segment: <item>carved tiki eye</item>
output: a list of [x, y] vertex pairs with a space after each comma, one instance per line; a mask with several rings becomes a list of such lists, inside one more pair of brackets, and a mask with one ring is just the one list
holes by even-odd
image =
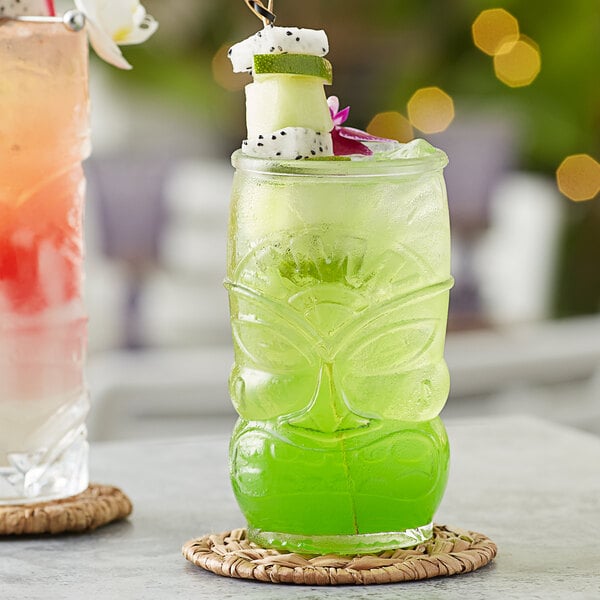
[[381, 417], [407, 421], [422, 420], [439, 411], [446, 399], [449, 388], [449, 377], [443, 357], [445, 320], [429, 317], [440, 313], [447, 302], [447, 283], [423, 290], [371, 311], [368, 322], [358, 322], [355, 329], [344, 342], [343, 347], [338, 355], [337, 366], [347, 402], [358, 412], [370, 410]]
[[314, 341], [309, 332], [304, 330], [300, 319], [289, 306], [259, 295], [252, 291], [229, 284], [235, 354], [235, 364], [230, 381], [230, 389], [234, 405], [243, 418], [250, 420], [272, 419], [301, 410], [308, 405], [318, 382], [319, 359], [314, 349]]

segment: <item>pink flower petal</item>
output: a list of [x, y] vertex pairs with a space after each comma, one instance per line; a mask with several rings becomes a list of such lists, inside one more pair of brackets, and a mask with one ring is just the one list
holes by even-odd
[[389, 139], [380, 137], [374, 136], [368, 133], [358, 129], [349, 127], [340, 127], [339, 130], [341, 136], [347, 139], [359, 141], [374, 141], [385, 142], [394, 141]]
[[335, 115], [332, 116], [335, 125], [341, 126], [344, 122], [346, 122], [349, 116], [350, 111], [350, 107], [347, 107]]
[[394, 140], [371, 135], [359, 129], [348, 127], [342, 127], [349, 117], [350, 107], [347, 107], [341, 111], [339, 109], [339, 98], [336, 96], [330, 96], [327, 100], [334, 126], [332, 136], [335, 156], [345, 156], [355, 154], [370, 156], [374, 153], [370, 148], [361, 142], [367, 141], [380, 142], [389, 142]]
[[370, 156], [373, 154], [372, 150], [360, 142], [342, 137], [338, 129], [334, 129], [332, 133], [334, 155], [339, 156], [355, 155], [356, 154], [366, 156]]
[[331, 113], [332, 113], [332, 117], [334, 116], [338, 113], [339, 109], [339, 98], [336, 96], [330, 96], [327, 100], [328, 105]]

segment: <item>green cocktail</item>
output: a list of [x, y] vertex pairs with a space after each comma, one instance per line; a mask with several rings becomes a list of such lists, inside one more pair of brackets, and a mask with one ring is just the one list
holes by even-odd
[[431, 536], [431, 523], [447, 481], [449, 450], [445, 430], [438, 416], [448, 396], [449, 376], [443, 357], [450, 278], [450, 235], [443, 169], [447, 161], [444, 154], [431, 148], [414, 158], [374, 157], [366, 160], [280, 161], [250, 157], [237, 151], [232, 160], [236, 169], [231, 212], [227, 282], [230, 298], [235, 360], [230, 382], [231, 397], [240, 416], [231, 444], [231, 477], [237, 500], [248, 521], [250, 538], [262, 544], [309, 553], [368, 552], [414, 545]]

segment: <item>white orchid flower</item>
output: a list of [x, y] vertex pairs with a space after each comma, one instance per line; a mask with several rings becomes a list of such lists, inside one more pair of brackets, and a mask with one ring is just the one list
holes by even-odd
[[158, 23], [154, 18], [147, 14], [145, 9], [138, 0], [75, 0], [76, 8], [85, 15], [87, 22], [87, 29], [90, 42], [95, 51], [102, 59], [119, 68], [128, 70], [132, 68], [119, 49], [119, 45], [129, 45], [142, 43], [152, 36], [158, 28]]

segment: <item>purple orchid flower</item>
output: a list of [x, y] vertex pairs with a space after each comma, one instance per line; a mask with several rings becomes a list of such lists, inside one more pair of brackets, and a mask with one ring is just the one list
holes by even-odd
[[361, 130], [349, 127], [342, 126], [349, 118], [350, 106], [340, 111], [339, 108], [340, 104], [337, 96], [330, 96], [327, 101], [333, 121], [334, 127], [331, 133], [333, 141], [334, 156], [360, 155], [367, 156], [371, 156], [374, 152], [362, 142], [369, 141], [389, 142], [389, 139], [373, 136]]

